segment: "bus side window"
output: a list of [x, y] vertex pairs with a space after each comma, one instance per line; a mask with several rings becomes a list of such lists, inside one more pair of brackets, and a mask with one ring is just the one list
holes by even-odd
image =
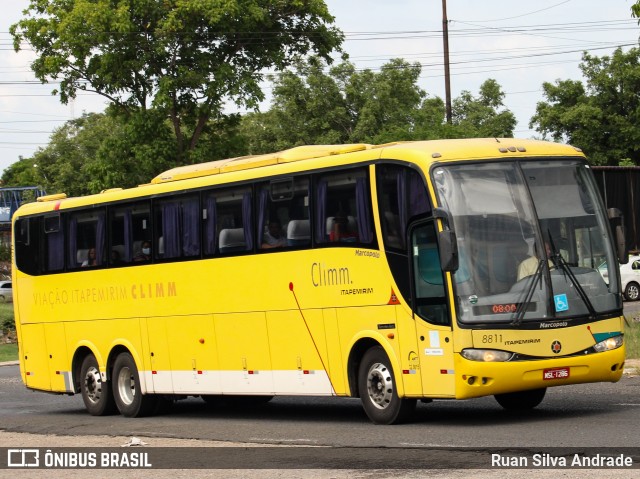
[[217, 201], [214, 192], [209, 192], [204, 195], [203, 200], [202, 214], [203, 222], [203, 249], [204, 255], [209, 256], [214, 255], [216, 252], [218, 240], [217, 225]]
[[89, 212], [81, 213], [71, 213], [68, 218], [67, 225], [67, 246], [68, 250], [67, 261], [67, 268], [71, 270], [83, 267], [94, 267], [106, 264], [105, 252], [106, 240], [106, 226], [104, 209], [97, 209]]
[[[135, 261], [140, 263], [150, 261], [154, 251], [150, 251], [148, 255], [144, 254], [142, 250], [144, 243], [150, 243], [152, 234], [150, 223], [150, 214], [149, 201], [138, 202], [112, 209], [109, 220], [111, 234], [109, 243], [110, 249], [111, 265], [125, 264], [129, 264]], [[114, 254], [115, 250], [119, 255]]]
[[263, 250], [279, 250], [286, 247], [308, 247], [311, 243], [311, 227], [309, 217], [309, 179], [305, 176], [275, 180], [258, 186], [258, 195], [257, 230], [259, 247]]
[[27, 274], [35, 275], [40, 272], [39, 264], [40, 252], [40, 242], [42, 227], [41, 223], [42, 217], [19, 218], [15, 223], [15, 230], [14, 234], [15, 240], [16, 265], [19, 270]]
[[374, 241], [372, 211], [368, 176], [366, 168], [358, 168], [330, 175], [321, 176], [316, 183], [315, 204], [315, 239], [317, 243], [347, 243], [371, 245]]
[[403, 252], [406, 248], [406, 229], [413, 216], [430, 213], [431, 207], [424, 181], [417, 171], [403, 166], [389, 164], [377, 165], [378, 205], [384, 242], [387, 249]]
[[62, 271], [64, 267], [64, 231], [61, 225], [62, 219], [60, 214], [44, 216], [45, 255], [44, 271], [49, 272], [55, 272]]
[[200, 257], [200, 212], [199, 197], [194, 195], [175, 198], [158, 200], [154, 208], [154, 223], [156, 243], [155, 248], [155, 254], [157, 258], [166, 259]]
[[[234, 254], [252, 251], [254, 246], [252, 203], [252, 187], [237, 187], [229, 189], [222, 189], [215, 192], [215, 225], [218, 244], [217, 246], [220, 254]], [[207, 238], [208, 237], [210, 225], [205, 225]], [[205, 252], [210, 253], [212, 247], [208, 244]]]

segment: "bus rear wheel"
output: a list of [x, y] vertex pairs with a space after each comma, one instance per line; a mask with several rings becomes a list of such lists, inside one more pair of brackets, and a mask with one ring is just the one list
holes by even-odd
[[494, 396], [497, 402], [506, 410], [519, 411], [523, 411], [533, 409], [541, 403], [546, 393], [546, 388], [541, 388], [539, 389], [529, 390], [510, 393], [497, 394]]
[[140, 388], [140, 383], [139, 374], [134, 360], [130, 353], [125, 352], [119, 354], [116, 358], [113, 369], [113, 391], [116, 405], [121, 414], [126, 417], [141, 417], [146, 416], [154, 412], [156, 404], [157, 397], [152, 395], [143, 395]]
[[114, 413], [116, 409], [114, 399], [111, 390], [111, 384], [107, 381], [103, 381], [98, 366], [98, 362], [93, 354], [89, 354], [84, 359], [81, 366], [80, 375], [80, 386], [82, 398], [86, 408], [89, 413], [94, 416], [99, 416], [108, 415]]
[[394, 374], [389, 358], [382, 347], [376, 346], [368, 350], [364, 355], [360, 364], [358, 379], [358, 387], [364, 410], [371, 421], [376, 424], [393, 424], [402, 422], [408, 419], [414, 411], [416, 404], [416, 399], [403, 399], [398, 397]]

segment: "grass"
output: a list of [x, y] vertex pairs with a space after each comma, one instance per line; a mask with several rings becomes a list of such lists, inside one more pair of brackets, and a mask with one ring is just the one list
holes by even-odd
[[0, 362], [14, 361], [18, 359], [18, 347], [17, 343], [11, 343], [9, 344], [0, 344]]
[[634, 320], [633, 318], [627, 317], [627, 323], [625, 326], [625, 337], [624, 337], [626, 348], [626, 355], [628, 359], [640, 359], [640, 322]]
[[[14, 330], [15, 326], [14, 320], [13, 303], [0, 303], [0, 329], [6, 331], [9, 329]], [[1, 343], [0, 346], [0, 362], [13, 361], [18, 359], [18, 346], [16, 343], [6, 344]]]
[[13, 303], [0, 303], [0, 329], [15, 329], [14, 324], [14, 320]]

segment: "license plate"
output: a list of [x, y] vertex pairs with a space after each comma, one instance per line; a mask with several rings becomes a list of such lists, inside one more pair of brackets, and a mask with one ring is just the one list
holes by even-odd
[[543, 379], [545, 380], [564, 379], [569, 378], [570, 374], [570, 368], [566, 367], [559, 368], [547, 369], [543, 370]]

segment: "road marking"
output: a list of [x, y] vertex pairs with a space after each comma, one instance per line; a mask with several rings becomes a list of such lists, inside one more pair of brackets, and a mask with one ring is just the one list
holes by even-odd
[[400, 442], [399, 445], [405, 447], [460, 447], [453, 444], [448, 444], [426, 443], [408, 443]]
[[250, 441], [265, 442], [291, 443], [316, 443], [319, 441], [312, 439], [288, 439], [266, 438], [260, 438], [253, 437], [249, 438]]

